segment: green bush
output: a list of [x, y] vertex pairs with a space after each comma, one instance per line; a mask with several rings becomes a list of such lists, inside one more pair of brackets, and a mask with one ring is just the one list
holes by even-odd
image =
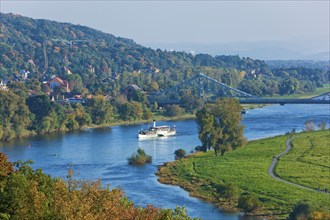
[[171, 117], [179, 116], [184, 114], [184, 109], [177, 105], [168, 105], [167, 107], [166, 105], [164, 112], [164, 116]]
[[300, 202], [296, 204], [293, 209], [289, 216], [289, 218], [290, 220], [303, 219], [307, 220], [312, 219], [312, 214], [314, 210], [311, 204], [307, 202]]
[[217, 192], [219, 193], [221, 197], [226, 198], [232, 200], [236, 200], [239, 196], [239, 190], [238, 186], [235, 185], [231, 183], [229, 183], [227, 184], [219, 185], [215, 188], [217, 188]]
[[260, 208], [261, 208], [261, 204], [259, 200], [256, 196], [252, 195], [241, 195], [238, 200], [238, 207], [242, 209], [246, 212], [253, 212]]
[[176, 160], [181, 159], [185, 156], [186, 152], [184, 149], [179, 149], [174, 152], [175, 156], [175, 158]]
[[131, 165], [134, 165], [139, 166], [143, 165], [147, 163], [151, 163], [152, 162], [152, 158], [149, 154], [148, 156], [143, 149], [139, 148], [137, 151], [137, 153], [133, 153], [128, 159], [128, 163]]

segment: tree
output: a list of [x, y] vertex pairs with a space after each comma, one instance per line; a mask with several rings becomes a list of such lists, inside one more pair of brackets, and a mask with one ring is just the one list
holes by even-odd
[[[121, 119], [124, 120], [134, 120], [141, 119], [141, 118], [143, 115], [143, 111], [141, 103], [140, 103], [133, 101], [131, 102], [129, 102], [119, 105], [118, 110], [119, 108], [119, 114]], [[146, 114], [145, 116], [147, 116]]]
[[242, 209], [247, 212], [253, 212], [262, 207], [261, 206], [259, 199], [256, 196], [252, 195], [241, 195], [238, 200], [238, 207]]
[[48, 115], [50, 112], [52, 108], [50, 100], [48, 96], [44, 95], [39, 95], [35, 96], [31, 96], [26, 100], [29, 109], [36, 117], [37, 122], [41, 122], [42, 118]]
[[25, 103], [24, 97], [19, 96], [10, 91], [0, 91], [0, 113], [1, 117], [0, 126], [0, 140], [8, 140], [15, 137], [19, 137], [24, 136], [28, 133], [27, 129], [31, 124], [31, 114], [28, 108]]
[[158, 91], [159, 87], [158, 83], [154, 81], [152, 81], [149, 86], [149, 90], [152, 91]]
[[105, 99], [102, 95], [99, 95], [87, 101], [88, 109], [88, 110], [91, 116], [92, 120], [93, 123], [98, 125], [103, 124], [109, 123], [110, 122], [112, 118], [113, 110], [112, 105], [111, 107], [110, 102]]
[[184, 108], [183, 110], [180, 106], [176, 105], [169, 105], [165, 107], [164, 115], [169, 117], [173, 117], [181, 115], [184, 113]]
[[226, 151], [229, 151], [245, 144], [246, 141], [243, 135], [244, 127], [240, 122], [242, 118], [241, 113], [241, 107], [236, 99], [218, 99], [215, 104], [209, 104], [205, 106], [200, 110], [196, 113], [197, 121], [199, 132], [199, 138], [202, 143], [202, 148], [205, 152], [208, 149], [214, 149], [216, 157], [220, 151], [222, 157]]
[[177, 149], [179, 150], [175, 150], [174, 155], [175, 153], [175, 158], [176, 160], [181, 159], [185, 156], [186, 152], [184, 149]]
[[279, 86], [279, 92], [281, 95], [290, 94], [296, 94], [300, 87], [300, 83], [297, 79], [290, 77], [285, 79], [284, 79], [280, 81]]
[[84, 107], [79, 103], [77, 103], [75, 107], [75, 120], [79, 123], [79, 127], [82, 127], [90, 125], [92, 121], [91, 117], [86, 111]]
[[73, 75], [68, 75], [67, 78], [68, 84], [69, 82], [69, 87], [71, 91], [81, 92], [83, 88], [83, 84], [81, 76], [77, 74], [71, 74]]
[[203, 104], [204, 104], [202, 99], [191, 95], [185, 94], [183, 94], [180, 98], [180, 106], [181, 106], [187, 111], [193, 112], [194, 110], [198, 110], [202, 108]]

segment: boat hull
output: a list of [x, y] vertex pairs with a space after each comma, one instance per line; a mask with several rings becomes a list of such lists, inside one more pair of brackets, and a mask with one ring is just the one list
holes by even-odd
[[176, 130], [174, 125], [174, 127], [167, 126], [169, 125], [160, 126], [156, 126], [156, 123], [155, 120], [153, 126], [148, 129], [140, 130], [138, 134], [138, 138], [141, 139], [146, 139], [150, 138], [163, 137], [172, 136], [176, 134]]
[[172, 136], [176, 134], [176, 131], [174, 130], [170, 131], [164, 132], [159, 132], [151, 134], [143, 134], [139, 133], [138, 136], [139, 139], [148, 139], [152, 138], [163, 137]]

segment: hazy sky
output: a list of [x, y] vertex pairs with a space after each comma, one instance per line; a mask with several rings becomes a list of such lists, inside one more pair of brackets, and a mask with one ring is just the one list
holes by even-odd
[[269, 1], [265, 0], [253, 1], [169, 1], [165, 0], [161, 1], [74, 1], [45, 1], [41, 0], [33, 1], [1, 0], [1, 12], [19, 14], [34, 18], [41, 18], [84, 25], [118, 36], [130, 38], [143, 45], [153, 43], [219, 43], [241, 41], [300, 41], [319, 42], [322, 46], [318, 49], [324, 51], [329, 50], [329, 12], [330, 8], [329, 0], [317, 1]]

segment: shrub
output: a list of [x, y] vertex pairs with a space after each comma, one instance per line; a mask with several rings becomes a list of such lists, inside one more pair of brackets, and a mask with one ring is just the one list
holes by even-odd
[[307, 219], [312, 219], [313, 209], [312, 205], [310, 203], [306, 202], [300, 202], [296, 204], [293, 209], [289, 216], [289, 219], [291, 220], [302, 219], [309, 220]]
[[261, 204], [259, 200], [256, 196], [252, 195], [241, 195], [238, 200], [238, 207], [242, 209], [246, 212], [253, 212], [260, 208], [261, 208]]
[[200, 151], [206, 152], [207, 148], [206, 150], [206, 147], [200, 146], [196, 146], [195, 149], [195, 151], [199, 152]]
[[128, 159], [128, 163], [131, 165], [134, 165], [139, 166], [143, 165], [147, 163], [151, 163], [152, 162], [152, 158], [151, 156], [146, 154], [144, 150], [140, 148], [138, 148], [137, 153], [133, 153]]
[[176, 160], [181, 159], [185, 156], [186, 152], [184, 149], [179, 149], [174, 152], [175, 156], [175, 158]]
[[239, 196], [239, 188], [235, 185], [231, 183], [227, 183], [229, 184], [218, 185], [217, 187], [217, 191], [220, 195], [221, 197], [226, 198], [232, 200], [234, 200], [238, 198]]

